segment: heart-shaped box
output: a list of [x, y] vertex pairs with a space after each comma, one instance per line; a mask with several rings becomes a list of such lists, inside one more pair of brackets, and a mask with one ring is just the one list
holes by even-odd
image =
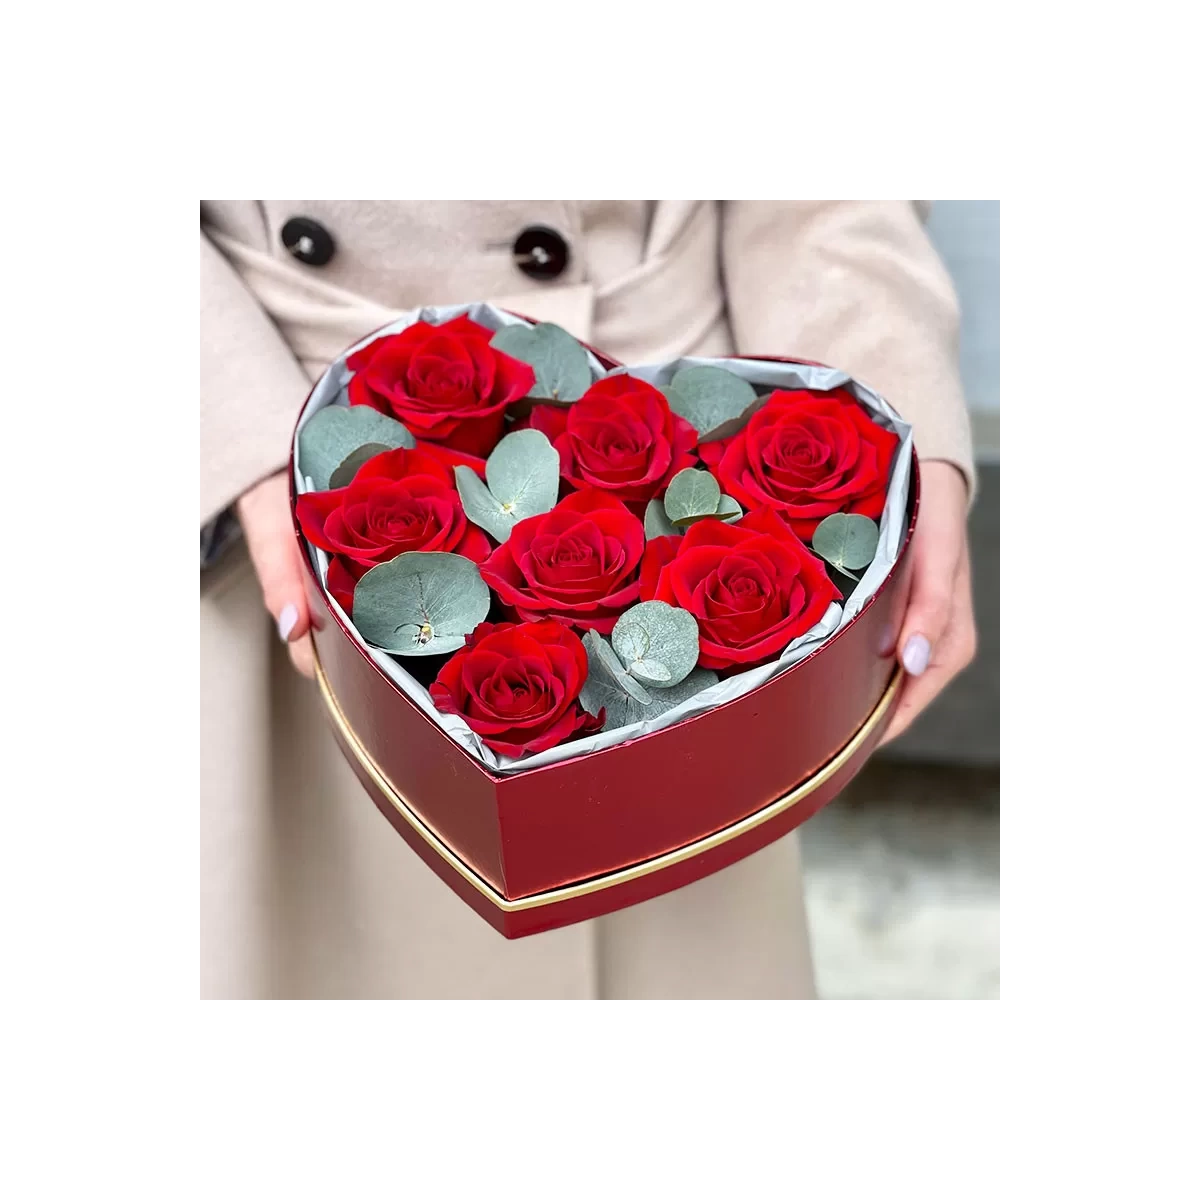
[[[910, 547], [919, 503], [919, 474], [914, 451], [906, 526], [898, 558], [883, 583], [854, 618], [811, 654], [742, 697], [628, 742], [518, 773], [498, 775], [472, 756], [414, 704], [370, 658], [327, 599], [298, 525], [293, 522], [306, 570], [318, 685], [341, 749], [378, 808], [432, 870], [507, 938], [515, 938], [602, 915], [691, 883], [750, 854], [800, 825], [833, 798], [857, 773], [882, 735], [899, 695], [901, 678], [893, 657], [880, 651], [902, 618], [911, 567]], [[593, 349], [606, 370], [621, 365]]]

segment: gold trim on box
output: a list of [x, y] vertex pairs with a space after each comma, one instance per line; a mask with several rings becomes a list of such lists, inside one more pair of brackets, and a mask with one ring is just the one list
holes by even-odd
[[587, 895], [633, 880], [684, 861], [735, 838], [768, 821], [809, 796], [835, 775], [866, 741], [885, 717], [904, 676], [897, 668], [875, 709], [846, 745], [815, 774], [777, 800], [733, 824], [690, 844], [620, 870], [581, 882], [514, 900], [507, 899], [449, 848], [436, 832], [416, 813], [378, 767], [347, 722], [320, 663], [314, 644], [315, 673], [320, 694], [345, 745], [389, 802], [431, 849], [492, 904], [504, 912], [518, 912]]

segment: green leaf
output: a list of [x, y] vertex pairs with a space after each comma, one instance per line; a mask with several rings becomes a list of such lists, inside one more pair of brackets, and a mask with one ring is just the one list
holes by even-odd
[[855, 514], [835, 513], [823, 520], [816, 528], [812, 542], [813, 551], [837, 569], [857, 570], [865, 567], [873, 560], [879, 537], [879, 532], [875, 522], [864, 516]]
[[483, 482], [472, 468], [460, 465], [454, 467], [456, 487], [466, 516], [471, 522], [490, 533], [500, 542], [506, 541], [514, 523]]
[[716, 513], [720, 500], [720, 489], [714, 477], [709, 472], [691, 468], [686, 468], [674, 476], [667, 488], [663, 501], [665, 514], [670, 521], [678, 523]]
[[361, 466], [378, 454], [387, 452], [390, 448], [380, 443], [368, 443], [354, 451], [334, 470], [330, 477], [329, 488], [334, 489], [348, 486]]
[[738, 520], [744, 515], [740, 505], [731, 497], [721, 493], [716, 510], [682, 518], [674, 523], [668, 515], [663, 501], [658, 499], [651, 500], [647, 506], [644, 523], [647, 541], [654, 537], [680, 535], [697, 520], [711, 515], [730, 522]]
[[654, 499], [649, 502], [644, 519], [645, 535], [647, 540], [660, 536], [674, 536], [681, 532], [670, 520], [667, 516], [662, 500]]
[[505, 509], [514, 513], [514, 522], [549, 511], [558, 500], [560, 457], [545, 434], [533, 429], [525, 429], [509, 434], [501, 440], [488, 458], [485, 471], [489, 489]]
[[753, 402], [737, 416], [722, 422], [713, 428], [704, 436], [697, 440], [704, 442], [710, 442], [717, 441], [731, 437], [745, 427], [749, 419], [761, 408], [766, 404], [770, 394], [760, 396], [756, 395]]
[[625, 667], [607, 640], [595, 630], [589, 630], [594, 648], [607, 675], [616, 682], [638, 703], [649, 704], [650, 696], [636, 679], [631, 678]]
[[517, 522], [550, 510], [558, 500], [560, 457], [547, 437], [537, 430], [525, 429], [509, 434], [500, 441], [488, 459], [486, 466], [487, 486], [469, 467], [455, 466], [454, 471], [458, 491], [467, 517], [502, 543], [506, 541]]
[[493, 347], [533, 367], [537, 382], [528, 396], [566, 403], [575, 402], [591, 386], [592, 376], [587, 354], [582, 345], [562, 328], [552, 323], [544, 322], [532, 327], [508, 326], [496, 332], [490, 343]]
[[315, 489], [323, 491], [329, 489], [332, 475], [354, 451], [370, 443], [389, 449], [415, 447], [416, 443], [411, 433], [400, 423], [366, 405], [357, 405], [349, 407], [331, 406], [319, 410], [306, 422], [299, 435], [299, 468], [302, 476], [311, 477]]
[[642, 719], [649, 706], [642, 704], [622, 689], [619, 685], [595, 660], [589, 652], [589, 675], [580, 692], [579, 701], [582, 707], [593, 716], [598, 716], [602, 709], [605, 713], [605, 729], [609, 728], [609, 723], [616, 714], [622, 714], [619, 724], [628, 724]]
[[715, 515], [730, 523], [739, 520], [744, 514], [742, 508], [733, 497], [722, 494]]
[[610, 694], [621, 698], [621, 703], [644, 707], [651, 703], [651, 694], [627, 672], [607, 641], [593, 629], [587, 631], [582, 639], [588, 654], [589, 672], [580, 696], [584, 708], [593, 715], [597, 715], [601, 707], [606, 707], [612, 702]]
[[631, 675], [653, 688], [663, 688], [672, 686], [671, 670], [669, 666], [653, 658], [647, 657], [633, 661], [629, 666], [629, 671]]
[[735, 431], [760, 400], [749, 383], [724, 368], [702, 365], [683, 368], [676, 373], [666, 392], [669, 408], [694, 426], [701, 442], [716, 440]]
[[605, 731], [615, 730], [642, 721], [651, 720], [670, 711], [694, 695], [718, 682], [716, 672], [698, 668], [680, 683], [670, 688], [654, 689], [650, 694], [650, 704], [643, 705], [636, 702], [618, 688], [603, 682], [589, 698], [595, 706], [591, 707], [585, 702], [584, 707], [595, 716], [602, 706], [605, 710]]
[[653, 688], [668, 688], [680, 683], [696, 667], [699, 651], [698, 626], [694, 617], [686, 611], [661, 601], [652, 600], [635, 605], [626, 611], [617, 621], [612, 632], [612, 647], [630, 674]]
[[356, 584], [353, 600], [353, 621], [364, 638], [373, 645], [401, 656], [447, 654], [464, 646], [466, 637], [487, 617], [492, 597], [475, 563], [457, 554], [430, 552], [407, 552], [368, 571]]
[[733, 498], [726, 495], [721, 495], [719, 503], [715, 512], [680, 519], [675, 526], [675, 532], [680, 533], [684, 532], [699, 520], [716, 518], [731, 523], [736, 521], [744, 515], [743, 510]]

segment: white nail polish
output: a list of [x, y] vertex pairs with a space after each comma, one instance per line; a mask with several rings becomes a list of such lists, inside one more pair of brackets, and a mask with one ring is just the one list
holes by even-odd
[[296, 605], [289, 603], [281, 611], [278, 621], [278, 628], [280, 639], [286, 642], [290, 633], [297, 623], [299, 615]]
[[930, 645], [926, 637], [920, 634], [914, 634], [908, 640], [905, 645], [902, 656], [903, 665], [908, 674], [915, 676], [921, 675], [927, 667], [930, 659]]

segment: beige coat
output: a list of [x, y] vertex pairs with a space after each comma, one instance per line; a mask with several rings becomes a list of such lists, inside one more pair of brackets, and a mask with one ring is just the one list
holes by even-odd
[[[299, 405], [328, 360], [402, 308], [483, 299], [556, 323], [626, 363], [725, 352], [795, 355], [837, 364], [883, 392], [913, 424], [920, 454], [953, 461], [971, 476], [969, 435], [957, 372], [957, 308], [952, 287], [911, 202], [515, 201], [288, 201], [203, 201], [201, 211], [201, 523], [207, 523], [252, 484], [283, 467]], [[430, 873], [372, 807], [325, 731], [313, 687], [292, 674], [262, 607], [245, 555], [239, 547], [202, 574], [202, 991], [212, 997], [509, 998], [799, 997], [813, 994], [796, 839], [789, 837], [707, 880], [609, 917], [511, 943], [501, 938]], [[540, 282], [522, 273], [509, 247], [530, 226], [552, 226], [570, 247], [569, 263], [556, 279]], [[294, 215], [313, 218], [333, 236], [336, 253], [320, 267], [295, 260], [281, 242], [281, 228]]]

